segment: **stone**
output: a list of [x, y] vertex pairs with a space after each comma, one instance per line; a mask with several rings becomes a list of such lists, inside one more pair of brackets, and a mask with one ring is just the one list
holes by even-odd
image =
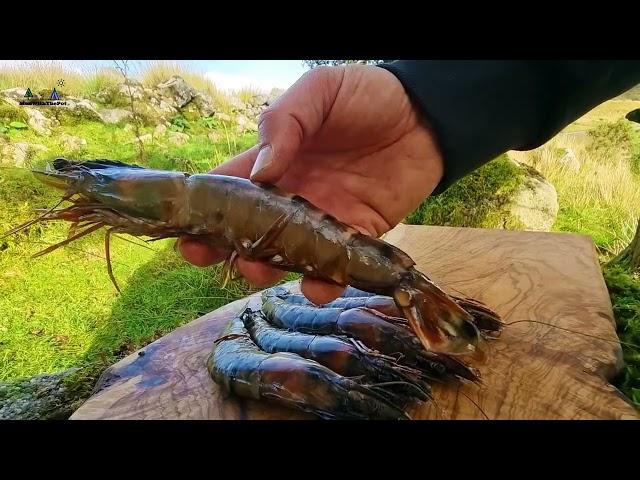
[[217, 113], [216, 116], [216, 118], [220, 119], [221, 121], [228, 122], [232, 122], [232, 118], [230, 115], [223, 113]]
[[25, 111], [28, 116], [28, 124], [38, 135], [45, 136], [51, 135], [51, 128], [53, 128], [53, 124], [52, 120], [46, 117], [42, 112], [35, 108], [25, 107]]
[[143, 87], [139, 83], [130, 81], [119, 85], [118, 90], [119, 95], [129, 100], [132, 98], [135, 100], [142, 100], [145, 96]]
[[68, 97], [63, 100], [67, 103], [63, 108], [65, 108], [77, 116], [88, 120], [103, 121], [101, 115], [96, 108], [96, 104], [86, 99], [81, 99], [70, 97]]
[[156, 90], [160, 95], [168, 99], [172, 106], [177, 108], [181, 108], [188, 104], [194, 97], [196, 95], [196, 91], [180, 76], [175, 75], [168, 79], [167, 81], [157, 85]]
[[60, 145], [68, 152], [75, 152], [80, 150], [87, 145], [87, 141], [83, 138], [77, 137], [63, 133], [60, 137]]
[[163, 136], [166, 132], [167, 131], [167, 127], [165, 125], [161, 124], [160, 124], [154, 129], [153, 136], [155, 137], [159, 137]]
[[565, 154], [559, 161], [567, 168], [571, 170], [576, 171], [580, 170], [581, 165], [579, 161], [576, 157], [572, 149], [567, 149]]
[[0, 92], [0, 96], [6, 101], [11, 104], [15, 106], [19, 106], [19, 102], [25, 99], [24, 95], [26, 94], [27, 88], [16, 87], [15, 88], [5, 89]]
[[113, 109], [104, 109], [99, 112], [101, 118], [104, 123], [112, 124], [116, 124], [134, 117], [130, 110], [120, 109], [115, 108]]
[[530, 166], [523, 164], [519, 164], [524, 174], [523, 180], [513, 193], [505, 209], [511, 215], [522, 225], [522, 229], [533, 231], [550, 231], [556, 220], [559, 208], [556, 189], [542, 175]]
[[67, 420], [86, 398], [90, 392], [87, 388], [79, 388], [66, 380], [79, 370], [75, 368], [67, 370], [8, 382], [0, 382], [0, 420]]
[[0, 165], [7, 166], [24, 167], [25, 161], [27, 160], [29, 153], [29, 144], [25, 143], [2, 143], [0, 146]]
[[147, 143], [152, 141], [154, 136], [150, 133], [147, 134], [144, 134], [136, 137], [132, 140], [126, 143]]
[[189, 139], [189, 135], [181, 132], [170, 132], [168, 140], [175, 145], [183, 145], [187, 143]]

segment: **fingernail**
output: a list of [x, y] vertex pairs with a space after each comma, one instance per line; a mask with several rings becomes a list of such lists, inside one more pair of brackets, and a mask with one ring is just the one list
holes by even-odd
[[273, 157], [272, 153], [272, 149], [271, 145], [265, 145], [259, 152], [252, 170], [250, 176], [252, 180], [261, 173], [265, 171], [271, 165]]

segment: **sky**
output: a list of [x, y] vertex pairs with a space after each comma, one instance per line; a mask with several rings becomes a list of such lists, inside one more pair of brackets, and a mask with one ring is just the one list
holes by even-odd
[[[288, 89], [307, 69], [303, 64], [303, 60], [220, 60], [182, 61], [176, 60], [168, 63], [179, 63], [207, 75], [220, 89], [235, 89], [252, 86], [267, 92], [274, 88]], [[63, 64], [69, 68], [80, 71], [90, 71], [98, 67], [115, 65], [111, 59], [102, 61], [55, 61]], [[15, 60], [0, 60], [0, 65], [5, 66], [13, 64], [23, 64], [25, 61]], [[132, 60], [128, 63], [139, 67], [148, 61], [136, 61]]]

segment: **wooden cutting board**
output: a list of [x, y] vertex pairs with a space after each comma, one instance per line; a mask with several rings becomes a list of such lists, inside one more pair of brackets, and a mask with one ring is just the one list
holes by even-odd
[[[601, 340], [536, 323], [519, 323], [507, 327], [499, 339], [491, 341], [490, 357], [486, 363], [478, 366], [484, 382], [482, 386], [434, 386], [438, 409], [431, 403], [409, 410], [414, 419], [485, 419], [553, 419], [640, 419], [639, 413], [609, 382], [622, 366], [621, 349], [617, 339], [610, 300], [600, 271], [594, 246], [589, 237], [568, 234], [400, 225], [386, 235], [385, 240], [403, 249], [416, 261], [418, 268], [451, 293], [471, 296], [489, 305], [508, 322], [519, 320], [537, 320], [597, 337]], [[226, 396], [209, 377], [205, 363], [213, 344], [228, 320], [250, 302], [256, 308], [259, 304], [259, 293], [212, 312], [176, 330], [109, 368], [98, 384], [99, 391], [74, 413], [72, 419], [310, 419], [315, 417], [259, 402]]]

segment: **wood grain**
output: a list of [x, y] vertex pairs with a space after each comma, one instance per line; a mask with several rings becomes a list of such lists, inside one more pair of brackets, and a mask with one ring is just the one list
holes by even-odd
[[[409, 413], [416, 419], [484, 419], [485, 415], [491, 419], [640, 419], [638, 411], [609, 383], [622, 366], [621, 349], [617, 339], [611, 306], [591, 239], [580, 235], [400, 225], [385, 236], [385, 240], [403, 249], [415, 260], [419, 268], [449, 292], [473, 297], [488, 304], [508, 321], [535, 320], [601, 338], [594, 338], [535, 323], [519, 323], [507, 327], [499, 339], [491, 341], [489, 359], [478, 367], [484, 380], [481, 387], [469, 385], [434, 388], [439, 409], [432, 403], [412, 408]], [[258, 402], [229, 397], [222, 393], [209, 377], [205, 363], [214, 341], [230, 318], [250, 303], [255, 307], [260, 303], [257, 295], [230, 304], [184, 326], [115, 364], [105, 372], [97, 393], [75, 412], [71, 419], [310, 419], [315, 417]]]

